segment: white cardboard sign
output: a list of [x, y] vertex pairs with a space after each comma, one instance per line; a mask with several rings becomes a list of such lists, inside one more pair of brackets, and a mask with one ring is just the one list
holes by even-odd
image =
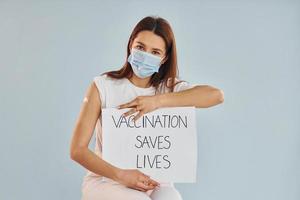
[[197, 158], [197, 137], [195, 113], [195, 107], [164, 107], [143, 115], [134, 123], [133, 118], [137, 113], [125, 117], [121, 115], [132, 108], [119, 109], [117, 108], [102, 108], [102, 137], [103, 141], [102, 152], [103, 159], [116, 166], [125, 169], [137, 169], [150, 176], [155, 180], [162, 182], [196, 182]]

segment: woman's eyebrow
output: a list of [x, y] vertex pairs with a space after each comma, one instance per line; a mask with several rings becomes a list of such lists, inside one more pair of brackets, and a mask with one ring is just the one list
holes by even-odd
[[[157, 48], [153, 48], [151, 49], [159, 51], [163, 53], [163, 51], [161, 49]], [[139, 41], [136, 42], [140, 44], [144, 46], [145, 46], [145, 44]]]

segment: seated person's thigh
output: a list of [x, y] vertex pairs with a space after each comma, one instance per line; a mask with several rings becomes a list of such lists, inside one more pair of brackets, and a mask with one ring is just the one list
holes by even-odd
[[82, 194], [82, 199], [80, 200], [119, 200], [117, 199], [124, 200], [151, 200], [147, 193], [127, 187], [121, 184], [113, 182], [105, 181], [100, 181], [89, 186], [92, 186], [90, 187], [85, 189]]

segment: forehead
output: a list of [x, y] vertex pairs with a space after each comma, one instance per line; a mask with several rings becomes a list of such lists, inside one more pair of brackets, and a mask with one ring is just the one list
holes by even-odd
[[140, 32], [139, 32], [135, 39], [134, 38], [133, 44], [140, 42], [144, 44], [146, 47], [154, 49], [161, 49], [164, 53], [165, 49], [165, 43], [162, 37], [150, 31], [142, 31]]

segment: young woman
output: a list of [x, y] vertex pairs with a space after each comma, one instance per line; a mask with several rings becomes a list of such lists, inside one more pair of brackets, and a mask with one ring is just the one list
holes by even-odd
[[[102, 149], [101, 108], [114, 107], [121, 109], [126, 108], [131, 108], [124, 115], [126, 116], [135, 114], [134, 120], [136, 120], [144, 114], [163, 107], [195, 106], [197, 108], [207, 108], [222, 103], [224, 98], [222, 90], [208, 85], [192, 85], [185, 81], [179, 81], [178, 74], [176, 48], [174, 36], [169, 23], [164, 18], [148, 16], [142, 19], [135, 27], [128, 41], [126, 61], [122, 68], [118, 70], [106, 72], [94, 78], [87, 90], [73, 133], [70, 149], [70, 155], [72, 159], [87, 169], [87, 173], [83, 180], [82, 187], [82, 200], [178, 200], [182, 199], [180, 194], [175, 188], [173, 183], [160, 183], [140, 171], [136, 169], [122, 169], [109, 163], [102, 159]], [[96, 132], [96, 144], [94, 152], [89, 150], [88, 146], [95, 128]]]

